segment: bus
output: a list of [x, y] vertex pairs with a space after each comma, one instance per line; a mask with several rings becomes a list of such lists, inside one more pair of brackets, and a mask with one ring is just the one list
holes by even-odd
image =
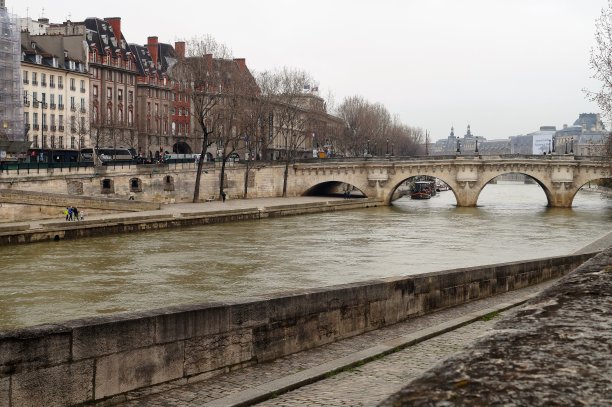
[[121, 147], [115, 148], [109, 147], [107, 148], [98, 148], [94, 150], [96, 154], [104, 166], [105, 165], [116, 163], [135, 163], [135, 158], [132, 153], [130, 149]]
[[33, 148], [28, 150], [28, 155], [30, 162], [35, 163], [37, 162], [42, 163], [75, 163], [79, 162], [79, 150], [57, 149], [45, 149]]

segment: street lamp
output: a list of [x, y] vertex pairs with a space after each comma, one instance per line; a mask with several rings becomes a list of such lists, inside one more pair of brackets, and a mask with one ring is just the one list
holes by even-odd
[[391, 155], [394, 156], [394, 144], [392, 141], [391, 146]]
[[366, 151], [366, 157], [369, 153], [369, 138], [367, 138]]
[[457, 145], [456, 152], [460, 154], [461, 153], [460, 146], [460, 141], [458, 138], [457, 143]]
[[478, 140], [476, 137], [475, 152], [477, 155], [479, 151], [478, 148]]
[[548, 153], [550, 156], [551, 152], [551, 140], [549, 140], [549, 146]]
[[574, 153], [573, 146], [573, 138], [571, 141], [571, 148], [570, 153], [572, 154]]
[[389, 155], [389, 140], [387, 137], [386, 142], [386, 155]]

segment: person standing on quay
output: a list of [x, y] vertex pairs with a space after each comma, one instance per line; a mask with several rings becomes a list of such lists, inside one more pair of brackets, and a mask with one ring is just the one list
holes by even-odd
[[66, 208], [68, 209], [68, 216], [67, 220], [70, 221], [74, 220], [73, 219], [73, 208], [71, 207]]
[[74, 220], [77, 221], [79, 221], [79, 212], [77, 208], [75, 207], [71, 208], [73, 209]]

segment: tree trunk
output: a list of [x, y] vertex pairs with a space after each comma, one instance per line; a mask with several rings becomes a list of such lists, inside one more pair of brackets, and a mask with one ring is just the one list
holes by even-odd
[[224, 154], [222, 161], [220, 175], [220, 186], [219, 193], [220, 197], [223, 197], [224, 189], [224, 179], [226, 163], [227, 158]]
[[285, 162], [284, 176], [283, 183], [283, 188], [282, 197], [287, 197], [287, 189], [288, 175], [288, 171], [290, 160], [288, 156]]
[[203, 167], [204, 160], [207, 158], [206, 155], [208, 134], [206, 126], [204, 124], [203, 129], [203, 134], [202, 149], [199, 161], [198, 162], [196, 177], [194, 190], [193, 203], [197, 203], [199, 201], [201, 176]]
[[247, 199], [248, 195], [248, 190], [249, 172], [249, 158], [251, 157], [247, 157], [246, 162], [246, 168], [244, 186], [244, 199]]

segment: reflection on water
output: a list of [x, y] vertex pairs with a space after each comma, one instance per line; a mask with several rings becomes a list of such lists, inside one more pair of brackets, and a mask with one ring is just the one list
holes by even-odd
[[352, 282], [370, 279], [571, 253], [609, 232], [612, 218], [612, 205], [595, 193], [580, 193], [575, 200], [573, 209], [547, 209], [544, 192], [536, 185], [499, 184], [487, 186], [480, 195], [478, 208], [456, 208], [453, 193], [447, 190], [427, 201], [413, 201], [404, 197], [388, 207], [252, 221], [192, 228], [0, 248], [0, 329], [4, 329], [65, 320], [78, 317], [155, 308], [169, 305], [252, 296], [264, 293]]

